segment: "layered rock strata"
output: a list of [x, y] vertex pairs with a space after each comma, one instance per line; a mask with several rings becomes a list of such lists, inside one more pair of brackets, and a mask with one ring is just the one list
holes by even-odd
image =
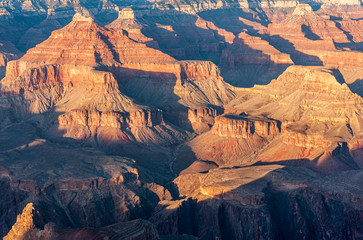
[[[54, 108], [59, 117], [55, 115], [49, 119], [59, 119], [53, 122], [53, 126], [39, 126], [46, 136], [61, 136], [79, 139], [100, 135], [102, 139], [108, 139], [110, 134], [116, 139], [125, 139], [141, 141], [157, 141], [174, 143], [180, 139], [185, 139], [186, 135], [166, 124], [163, 119], [161, 111], [136, 104], [125, 93], [144, 103], [160, 106], [167, 106], [179, 104], [186, 106], [193, 105], [196, 109], [210, 105], [220, 105], [230, 100], [234, 96], [233, 92], [220, 76], [218, 67], [211, 62], [191, 61], [179, 62], [157, 50], [148, 47], [144, 44], [131, 40], [123, 30], [112, 30], [101, 27], [94, 22], [92, 18], [76, 14], [72, 22], [62, 29], [52, 33], [49, 39], [28, 52], [23, 58], [8, 65], [6, 78], [1, 82], [1, 89], [3, 96], [5, 109], [11, 106], [16, 106], [15, 116], [20, 118], [34, 114], [39, 114]], [[198, 128], [205, 129], [213, 122], [213, 116], [207, 122]], [[221, 90], [214, 91], [213, 86], [208, 86], [211, 82]], [[148, 86], [140, 85], [139, 81], [144, 81], [148, 81]], [[152, 89], [160, 93], [155, 95], [149, 95], [155, 93]], [[87, 122], [93, 120], [92, 116], [96, 117], [92, 123]], [[146, 55], [140, 58], [140, 52]], [[49, 53], [45, 59], [43, 59], [45, 53]], [[125, 88], [122, 94], [120, 88]], [[146, 89], [149, 94], [144, 94]], [[123, 129], [128, 132], [122, 133]]]
[[[323, 167], [320, 163], [318, 167], [321, 171], [336, 169], [334, 171], [341, 169], [356, 169], [361, 162], [358, 157], [352, 156], [347, 147], [344, 151], [327, 158], [323, 156], [331, 156], [334, 151], [330, 149], [337, 149], [336, 144], [344, 144], [352, 147], [352, 152], [359, 152], [353, 143], [351, 138], [359, 139], [362, 133], [361, 125], [362, 103], [361, 97], [352, 93], [337, 70], [319, 67], [290, 66], [277, 80], [273, 80], [268, 86], [257, 86], [253, 88], [244, 90], [240, 97], [233, 101], [226, 107], [226, 111], [234, 113], [244, 112], [250, 115], [275, 119], [281, 122], [280, 129], [282, 136], [268, 145], [260, 152], [255, 161], [276, 161], [290, 159], [306, 159], [313, 160], [322, 157], [334, 167]], [[226, 122], [222, 129], [235, 129], [236, 134], [242, 128], [247, 136], [251, 136], [251, 125], [239, 123], [240, 128], [236, 127], [233, 128]]]
[[227, 67], [228, 69], [235, 70], [241, 68], [242, 65], [291, 65], [294, 63], [290, 58], [289, 54], [283, 53], [279, 51], [272, 46], [266, 41], [258, 37], [252, 36], [245, 32], [241, 32], [236, 38], [231, 46], [223, 51], [221, 57], [221, 65]]
[[225, 137], [240, 138], [248, 138], [256, 134], [262, 137], [267, 137], [276, 135], [280, 134], [281, 130], [281, 124], [279, 121], [267, 119], [259, 118], [255, 118], [247, 116], [241, 115], [223, 115], [215, 119], [215, 123], [212, 129], [212, 133]]
[[[358, 51], [344, 51], [351, 46], [358, 46], [359, 41], [359, 37], [354, 37], [358, 41], [353, 43], [353, 37], [350, 33], [359, 32], [359, 23], [352, 20], [341, 21], [343, 23], [325, 19], [317, 15], [308, 4], [299, 4], [291, 16], [280, 23], [273, 23], [268, 26], [267, 35], [268, 41], [279, 50], [290, 55], [295, 64], [308, 65], [321, 65], [344, 66], [362, 66], [362, 54]], [[343, 29], [343, 26], [351, 26], [348, 33], [347, 28]], [[353, 30], [354, 26], [358, 28]], [[337, 50], [337, 48], [343, 50]]]

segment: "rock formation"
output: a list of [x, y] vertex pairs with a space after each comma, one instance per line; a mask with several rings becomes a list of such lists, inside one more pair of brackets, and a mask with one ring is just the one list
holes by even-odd
[[281, 122], [268, 119], [251, 118], [243, 115], [226, 115], [216, 118], [215, 123], [213, 127], [212, 132], [220, 136], [225, 136], [235, 138], [241, 137], [242, 138], [248, 138], [256, 134], [260, 136], [265, 137], [277, 135], [281, 132]]
[[[10, 63], [7, 67], [7, 76], [2, 82], [2, 91], [9, 103], [18, 105], [18, 117], [45, 112], [51, 108], [55, 108], [57, 112], [68, 112], [72, 109], [72, 113], [61, 115], [48, 132], [45, 127], [40, 128], [50, 134], [57, 136], [62, 132], [64, 137], [89, 138], [110, 130], [100, 131], [105, 128], [124, 129], [133, 129], [141, 127], [152, 128], [158, 136], [149, 136], [156, 141], [169, 141], [177, 136], [184, 138], [183, 134], [166, 125], [162, 119], [162, 113], [154, 114], [154, 110], [133, 103], [133, 100], [121, 93], [119, 83], [128, 95], [144, 103], [151, 103], [157, 106], [180, 104], [188, 106], [192, 105], [196, 108], [210, 104], [219, 105], [231, 99], [234, 94], [223, 81], [216, 66], [209, 62], [179, 62], [159, 51], [149, 48], [145, 44], [133, 42], [122, 30], [114, 31], [99, 26], [90, 18], [76, 14], [71, 23], [64, 28], [53, 33], [50, 38], [30, 51], [19, 60]], [[133, 134], [140, 135], [138, 129], [132, 132], [112, 134], [119, 139], [135, 139], [139, 141], [145, 140]], [[104, 120], [95, 120], [91, 123], [82, 121], [83, 117], [94, 116], [88, 113], [94, 111], [107, 112], [102, 114]], [[147, 89], [149, 94], [152, 93], [150, 87], [158, 89], [165, 99], [160, 98], [159, 95], [147, 95], [143, 89]], [[141, 85], [139, 81], [146, 78], [150, 82], [157, 80], [153, 86]], [[210, 80], [222, 90], [213, 91], [213, 86], [209, 86]], [[179, 103], [167, 100], [179, 98], [183, 100]], [[128, 124], [123, 119], [127, 115], [131, 117]], [[163, 134], [163, 128], [168, 129], [168, 135]], [[98, 67], [106, 71], [94, 70]], [[146, 56], [139, 55], [142, 51]], [[192, 93], [198, 87], [198, 92]], [[143, 135], [153, 134], [144, 132]], [[85, 130], [80, 130], [80, 125]], [[172, 138], [170, 133], [175, 134]], [[45, 53], [47, 58], [43, 59]]]
[[[278, 49], [283, 52], [290, 54], [292, 59], [296, 64], [307, 65], [360, 66], [362, 66], [362, 54], [359, 52], [354, 52], [338, 51], [342, 46], [349, 47], [349, 45], [355, 45], [351, 35], [340, 26], [347, 25], [351, 22], [351, 26], [357, 26], [357, 29], [349, 28], [352, 33], [359, 31], [359, 27], [351, 20], [347, 20], [340, 22], [336, 22], [322, 18], [316, 14], [308, 4], [299, 4], [291, 16], [280, 23], [272, 23], [268, 27], [269, 42]], [[355, 59], [353, 62], [351, 59]]]
[[[348, 190], [359, 186], [358, 179], [361, 173], [357, 171], [341, 173], [324, 179], [315, 172], [305, 168], [293, 167], [286, 167], [279, 165], [269, 165], [237, 168], [212, 169], [207, 173], [187, 174], [179, 176], [175, 181], [181, 194], [185, 199], [171, 202], [167, 201], [162, 202], [152, 218], [160, 234], [191, 234], [202, 239], [244, 239], [273, 238], [277, 236], [283, 238], [302, 238], [306, 236], [326, 239], [355, 238], [360, 230], [356, 222], [361, 222], [361, 205], [352, 199], [362, 199], [358, 190], [354, 195], [346, 194]], [[338, 185], [341, 187], [339, 191], [329, 192]], [[294, 231], [297, 227], [301, 231]], [[340, 179], [346, 179], [340, 183]]]
[[2, 79], [5, 75], [5, 69], [8, 62], [14, 60], [19, 59], [22, 54], [19, 50], [15, 48], [16, 47], [12, 44], [8, 42], [0, 42], [0, 79]]
[[362, 235], [362, 184], [363, 150], [362, 19], [363, 8], [360, 0], [311, 0], [302, 2], [290, 0], [194, 1], [170, 1], [144, 2], [127, 0], [51, 1], [8, 0], [0, 2], [0, 190], [0, 238], [11, 239], [212, 239], [359, 239]]
[[[337, 171], [344, 169], [358, 169], [361, 163], [358, 153], [359, 144], [351, 142], [361, 135], [362, 97], [353, 94], [334, 69], [319, 67], [291, 66], [276, 80], [273, 80], [268, 86], [259, 86], [249, 89], [240, 90], [239, 96], [225, 107], [226, 114], [216, 117], [212, 129], [189, 142], [178, 152], [174, 166], [176, 170], [188, 167], [187, 171], [195, 171], [196, 166], [192, 162], [213, 162], [220, 166], [227, 165], [249, 164], [259, 162], [272, 162], [299, 159], [306, 159], [297, 164], [310, 167], [325, 172]], [[357, 152], [356, 157], [349, 152]], [[187, 155], [190, 161], [184, 160]], [[322, 162], [326, 162], [324, 168]], [[290, 164], [295, 164], [293, 160]], [[328, 168], [326, 164], [331, 164]]]
[[[61, 99], [70, 99], [73, 91], [79, 93], [81, 86], [87, 82], [87, 88], [93, 93], [87, 93], [87, 100], [81, 104], [83, 108], [95, 108], [100, 111], [127, 111], [142, 108], [133, 104], [131, 99], [121, 94], [118, 89], [120, 84], [126, 94], [145, 104], [151, 104], [161, 107], [179, 104], [197, 109], [211, 104], [219, 106], [228, 101], [235, 95], [230, 86], [223, 81], [216, 66], [210, 62], [191, 61], [179, 62], [157, 50], [148, 47], [143, 43], [138, 43], [131, 40], [123, 30], [110, 30], [99, 26], [90, 18], [86, 18], [77, 13], [72, 22], [63, 29], [53, 32], [49, 39], [40, 44], [36, 48], [29, 50], [27, 54], [18, 61], [11, 62], [7, 68], [7, 76], [2, 82], [2, 92], [9, 94], [21, 94], [26, 98], [32, 99], [29, 109], [32, 113], [40, 113], [58, 104], [62, 105]], [[106, 109], [101, 108], [105, 100], [96, 104], [95, 99], [101, 100], [102, 93], [109, 95], [113, 93], [113, 97], [105, 96], [108, 100]], [[34, 90], [41, 91], [46, 98], [40, 99]], [[96, 88], [99, 94], [89, 100], [89, 95], [95, 95]], [[96, 71], [89, 67], [95, 67], [105, 71]], [[48, 56], [44, 62], [43, 58], [45, 52]], [[49, 90], [50, 84], [52, 92], [43, 92]], [[56, 106], [60, 110], [66, 107]], [[88, 102], [92, 99], [92, 105]], [[75, 103], [73, 99], [73, 107]]]
[[292, 60], [291, 60], [289, 55], [282, 53], [273, 47], [267, 42], [258, 37], [254, 37], [244, 32], [239, 34], [235, 40], [233, 45], [229, 48], [223, 51], [221, 58], [221, 64], [224, 65], [228, 64], [227, 67], [231, 69], [236, 69], [241, 68], [241, 65], [272, 65], [274, 64], [289, 65], [293, 64]]
[[18, 215], [16, 223], [14, 224], [12, 228], [9, 232], [4, 238], [4, 240], [18, 240], [29, 239], [33, 239], [37, 237], [37, 235], [34, 230], [35, 230], [35, 226], [33, 220], [33, 212], [35, 211], [34, 207], [32, 203], [28, 203], [30, 204], [27, 204], [22, 213]]
[[264, 116], [281, 121], [281, 130], [283, 134], [283, 143], [286, 145], [267, 150], [267, 154], [262, 154], [257, 158], [262, 161], [262, 159], [274, 161], [281, 159], [288, 159], [288, 156], [292, 157], [294, 153], [301, 151], [293, 148], [286, 147], [292, 145], [306, 149], [310, 149], [308, 154], [299, 153], [303, 156], [312, 160], [319, 156], [318, 152], [328, 151], [331, 145], [337, 142], [350, 142], [354, 136], [360, 136], [362, 131], [360, 122], [362, 107], [362, 100], [360, 96], [353, 94], [335, 71], [327, 68], [315, 67], [291, 66], [278, 79], [273, 81], [268, 86], [257, 86], [247, 91], [237, 100], [230, 103], [229, 111], [242, 111], [255, 116]]
[[37, 228], [34, 223], [34, 213], [35, 209], [33, 203], [29, 203], [23, 210], [22, 214], [18, 216], [17, 221], [13, 226], [9, 233], [4, 238], [4, 240], [22, 240], [24, 239], [29, 240], [33, 239], [46, 240], [55, 239], [53, 240], [62, 239], [98, 239], [110, 238], [135, 240], [138, 239], [143, 239], [158, 240], [159, 238], [157, 232], [151, 223], [145, 220], [140, 219], [112, 225], [102, 228], [96, 229], [88, 228], [67, 230], [69, 229], [61, 229], [53, 223], [48, 223], [44, 226], [44, 230]]
[[[54, 142], [38, 138], [36, 129], [29, 125], [17, 124], [2, 132], [0, 137], [1, 145], [1, 163], [0, 184], [4, 197], [0, 200], [3, 207], [1, 213], [1, 233], [3, 237], [9, 230], [5, 226], [15, 224], [16, 216], [29, 201], [33, 202], [36, 210], [40, 214], [37, 218], [36, 227], [42, 230], [45, 224], [53, 222], [61, 229], [70, 228], [100, 228], [116, 223], [141, 217], [148, 211], [154, 207], [160, 199], [172, 199], [169, 191], [155, 183], [150, 184], [142, 181], [138, 170], [142, 165], [129, 158], [124, 158], [117, 156], [108, 156], [103, 152], [89, 147], [69, 148], [69, 145]], [[170, 174], [169, 169], [159, 162], [164, 159], [156, 159], [151, 163], [158, 166], [159, 177], [153, 175], [154, 180], [164, 178]], [[14, 138], [21, 133], [22, 138]], [[145, 177], [142, 169], [141, 178]]]

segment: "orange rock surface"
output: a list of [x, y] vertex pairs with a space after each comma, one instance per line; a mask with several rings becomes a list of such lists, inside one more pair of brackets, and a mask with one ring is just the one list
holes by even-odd
[[215, 123], [212, 129], [212, 133], [225, 137], [236, 138], [240, 137], [243, 138], [248, 138], [255, 134], [256, 134], [262, 137], [265, 137], [277, 135], [281, 132], [281, 123], [277, 121], [268, 119], [259, 118], [255, 118], [247, 116], [239, 115], [223, 115], [215, 119]]
[[[230, 1], [180, 1], [136, 2], [111, 0], [95, 1], [8, 1], [0, 1], [0, 79], [0, 107], [0, 238], [11, 239], [160, 239], [188, 239], [354, 239], [363, 235], [361, 227], [363, 147], [362, 22], [363, 9], [359, 0], [323, 0], [301, 3], [292, 0]], [[16, 48], [27, 51], [25, 55], [20, 52]]]
[[33, 229], [34, 231], [35, 227], [33, 220], [33, 215], [35, 210], [33, 204], [29, 202], [23, 210], [22, 213], [18, 215], [16, 223], [12, 226], [12, 228], [9, 232], [4, 238], [4, 240], [18, 240], [29, 239], [33, 239], [37, 236], [32, 231]]
[[291, 16], [280, 23], [273, 23], [268, 26], [267, 32], [270, 36], [270, 42], [281, 51], [291, 54], [292, 59], [296, 64], [309, 65], [353, 66], [363, 66], [363, 55], [361, 52], [345, 51], [350, 45], [353, 50], [358, 47], [361, 40], [358, 33], [361, 31], [360, 22], [348, 19], [338, 22], [322, 18], [314, 12], [308, 4], [299, 4]]

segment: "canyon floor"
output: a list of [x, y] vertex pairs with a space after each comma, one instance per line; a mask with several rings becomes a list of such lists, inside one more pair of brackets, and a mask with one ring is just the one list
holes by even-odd
[[142, 240], [201, 239], [363, 239], [363, 4], [359, 0], [331, 1], [250, 0], [232, 1], [157, 1], [82, 0], [56, 1], [0, 0], [0, 238], [7, 240], [118, 239]]

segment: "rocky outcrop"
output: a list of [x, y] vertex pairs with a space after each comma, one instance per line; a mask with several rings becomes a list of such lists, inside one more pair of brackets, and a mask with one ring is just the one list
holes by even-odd
[[75, 125], [80, 125], [88, 127], [107, 127], [123, 129], [137, 127], [153, 127], [157, 125], [164, 124], [162, 112], [159, 110], [143, 110], [132, 112], [125, 112], [121, 113], [113, 112], [106, 112], [79, 110], [73, 110], [68, 113], [60, 116], [57, 122], [61, 128], [66, 126]]
[[205, 61], [182, 61], [180, 62], [171, 63], [167, 63], [133, 64], [126, 64], [119, 68], [109, 68], [110, 71], [114, 72], [119, 77], [122, 82], [131, 80], [137, 78], [147, 78], [151, 81], [157, 81], [161, 84], [174, 84], [178, 81], [184, 81], [186, 80], [194, 82], [203, 81], [213, 81], [221, 79], [219, 69], [216, 65], [211, 62]]
[[196, 131], [194, 132], [201, 133], [209, 130], [213, 125], [215, 121], [215, 117], [222, 114], [224, 110], [210, 107], [193, 109], [186, 109], [174, 107], [165, 107], [163, 111], [164, 115], [167, 119], [169, 121], [178, 126], [182, 127], [186, 129]]
[[[1, 191], [4, 195], [0, 201], [1, 205], [4, 206], [0, 212], [1, 237], [5, 236], [16, 220], [16, 215], [20, 213], [27, 203], [32, 202], [38, 214], [36, 227], [42, 230], [47, 223], [54, 222], [61, 229], [70, 228], [77, 229], [86, 227], [91, 228], [99, 228], [120, 222], [143, 217], [149, 210], [154, 208], [160, 199], [172, 199], [169, 191], [155, 183], [146, 183], [141, 179], [145, 176], [137, 170], [138, 165], [133, 159], [116, 156], [108, 156], [104, 152], [90, 148], [70, 148], [64, 144], [59, 144], [43, 139], [37, 138], [35, 129], [29, 126], [15, 128], [14, 126], [3, 132], [0, 138], [1, 144], [1, 152], [0, 185]], [[17, 135], [15, 131], [21, 131], [26, 139], [16, 139], [10, 136]], [[165, 167], [159, 166], [158, 170], [164, 177], [168, 175]], [[11, 154], [18, 150], [20, 160], [15, 160]], [[18, 146], [24, 141], [25, 146]], [[11, 138], [5, 141], [5, 136]], [[7, 151], [10, 155], [4, 156]], [[155, 160], [152, 164], [154, 164], [159, 160]], [[23, 169], [28, 166], [27, 170]]]
[[[345, 124], [350, 123], [352, 128], [357, 127], [356, 132], [360, 132], [355, 113], [354, 112], [358, 113], [362, 110], [361, 105], [362, 99], [357, 95], [352, 93], [337, 71], [333, 69], [317, 67], [291, 66], [276, 80], [272, 81], [268, 86], [259, 86], [245, 91], [245, 101], [237, 102], [240, 100], [232, 101], [230, 105], [236, 107], [238, 110], [247, 112], [252, 115], [264, 115], [273, 119], [293, 121], [300, 121], [310, 125], [306, 122], [317, 125], [321, 122], [328, 122], [334, 125]], [[309, 126], [304, 131], [309, 130]], [[288, 90], [285, 86], [289, 86]]]
[[[290, 64], [349, 66], [352, 79], [359, 85], [361, 61], [360, 43], [361, 8], [359, 0], [342, 1], [312, 0], [299, 5], [297, 1], [205, 1], [201, 2], [175, 1], [132, 3], [137, 6], [118, 9], [131, 3], [116, 0], [90, 1], [42, 1], [1, 1], [0, 9], [0, 39], [9, 39], [26, 49], [44, 39], [48, 39], [28, 51], [22, 59], [7, 63], [14, 55], [0, 53], [0, 66], [7, 64], [7, 74], [0, 84], [0, 238], [10, 231], [10, 235], [36, 234], [32, 239], [158, 239], [157, 229], [167, 239], [190, 238], [219, 239], [355, 239], [363, 235], [360, 226], [362, 212], [361, 171], [362, 165], [363, 99], [351, 91], [337, 68], [296, 66], [289, 67], [280, 77], [267, 85], [241, 89], [226, 83], [221, 76], [234, 77], [233, 83], [249, 82], [252, 87], [256, 82], [266, 84]], [[34, 206], [23, 209], [31, 201]]]
[[8, 62], [20, 58], [22, 54], [14, 45], [9, 42], [1, 42], [0, 40], [0, 79], [2, 79], [5, 75], [5, 70]]
[[37, 212], [37, 216], [34, 216], [35, 208], [33, 203], [28, 203], [23, 210], [22, 214], [18, 216], [17, 220], [10, 231], [4, 238], [4, 240], [48, 240], [52, 239], [56, 240], [67, 239], [73, 239], [78, 240], [87, 238], [88, 239], [112, 238], [123, 239], [128, 239], [132, 240], [143, 239], [158, 240], [159, 238], [157, 231], [151, 223], [145, 220], [139, 219], [122, 223], [118, 223], [102, 228], [67, 229], [62, 229], [54, 223], [48, 223], [44, 225], [44, 230], [35, 225], [34, 221], [38, 220], [39, 221], [41, 217], [41, 213]]
[[277, 135], [281, 133], [281, 122], [275, 120], [259, 118], [255, 118], [250, 116], [242, 115], [223, 115], [215, 119], [215, 123], [212, 129], [212, 133], [221, 136], [225, 137], [238, 138], [247, 138], [251, 137], [256, 134], [262, 137], [268, 137]]
[[351, 155], [355, 161], [355, 163], [360, 167], [358, 168], [363, 168], [363, 162], [362, 158], [363, 152], [363, 144], [362, 137], [360, 136], [356, 136], [349, 142], [348, 143], [348, 148], [350, 152]]
[[241, 68], [242, 65], [275, 65], [273, 64], [289, 65], [293, 64], [293, 62], [288, 54], [283, 53], [279, 51], [273, 47], [266, 41], [258, 37], [252, 36], [245, 32], [241, 32], [234, 41], [232, 45], [224, 50], [221, 56], [220, 64], [233, 70]]
[[[159, 106], [176, 105], [179, 97], [182, 101], [182, 105], [198, 107], [209, 105], [221, 105], [231, 99], [234, 94], [230, 87], [221, 79], [218, 67], [211, 62], [203, 61], [185, 61], [179, 62], [167, 55], [157, 50], [148, 47], [143, 43], [136, 42], [129, 38], [123, 30], [111, 30], [97, 25], [91, 18], [76, 14], [72, 22], [62, 29], [53, 32], [49, 39], [30, 50], [20, 60], [12, 62], [7, 68], [7, 75], [2, 84], [2, 91], [11, 94], [22, 94], [28, 91], [30, 95], [42, 85], [46, 89], [55, 89], [53, 93], [43, 93], [37, 95], [46, 95], [48, 103], [41, 103], [37, 105], [54, 106], [68, 92], [74, 87], [84, 84], [88, 85], [87, 89], [93, 92], [97, 91], [105, 94], [113, 91], [120, 100], [117, 104], [125, 107], [114, 107], [106, 110], [128, 111], [126, 104], [130, 107], [131, 100], [121, 94], [117, 83], [122, 84], [123, 92], [145, 104], [153, 104]], [[154, 92], [162, 92], [161, 97], [159, 94], [150, 96]], [[209, 86], [212, 80], [214, 86]], [[54, 93], [58, 96], [48, 96]], [[114, 97], [108, 97], [113, 102]], [[93, 68], [104, 71], [95, 71]], [[38, 102], [32, 99], [31, 102]], [[28, 98], [38, 98], [33, 96]]]
[[[53, 222], [61, 228], [77, 228], [84, 227], [101, 228], [115, 223], [121, 221], [125, 221], [143, 216], [149, 208], [153, 208], [159, 200], [158, 196], [146, 188], [137, 185], [137, 176], [133, 175], [107, 180], [101, 178], [90, 181], [85, 181], [77, 179], [69, 180], [52, 184], [40, 190], [34, 195], [27, 191], [19, 188], [7, 189], [2, 189], [8, 191], [20, 191], [28, 194], [29, 199], [33, 199], [37, 208], [37, 225], [42, 228], [46, 223]], [[20, 236], [30, 232], [31, 228], [35, 228], [33, 221], [25, 222], [29, 217], [32, 221], [32, 216], [20, 217], [13, 229], [8, 235], [10, 239], [23, 239], [23, 238], [11, 238], [13, 236]], [[10, 209], [15, 210], [17, 206], [11, 205], [15, 202], [3, 202]], [[125, 186], [129, 184], [134, 191]], [[26, 239], [41, 239], [39, 238], [24, 238]], [[139, 228], [140, 236], [142, 232], [141, 228]], [[53, 199], [52, 201], [46, 200], [49, 198]], [[5, 218], [11, 218], [10, 215]]]
[[[195, 68], [191, 67], [192, 63], [181, 63], [155, 49], [149, 48], [128, 38], [122, 30], [116, 31], [107, 29], [98, 25], [88, 16], [76, 14], [72, 22], [62, 29], [52, 33], [49, 39], [31, 50], [22, 58], [9, 64], [6, 77], [1, 83], [1, 91], [5, 108], [14, 107], [15, 114], [18, 119], [46, 112], [52, 108], [56, 109], [50, 118], [40, 122], [39, 128], [49, 137], [67, 137], [79, 139], [97, 136], [106, 139], [115, 137], [115, 141], [129, 140], [146, 142], [174, 142], [185, 134], [164, 123], [161, 112], [157, 110], [152, 110], [148, 107], [139, 105], [120, 91], [120, 86], [114, 75], [123, 83], [131, 72], [131, 77], [142, 76], [142, 71], [154, 70], [155, 65], [161, 67], [167, 76], [173, 76], [173, 71], [168, 66], [175, 68], [180, 80], [187, 79], [194, 81], [214, 78], [206, 74], [214, 73], [218, 78], [218, 68], [210, 63], [195, 64]], [[145, 57], [140, 56], [142, 50], [138, 46], [144, 49]], [[137, 68], [126, 72], [122, 71], [131, 67]], [[164, 73], [154, 75], [155, 79]], [[48, 125], [47, 121], [54, 122]]]
[[[268, 27], [269, 42], [279, 50], [290, 55], [295, 64], [307, 65], [322, 65], [345, 66], [362, 66], [362, 54], [357, 52], [340, 51], [336, 48], [345, 50], [354, 45], [359, 46], [352, 42], [353, 38], [349, 31], [343, 29], [341, 25], [350, 26], [349, 30], [353, 33], [359, 31], [358, 23], [352, 20], [343, 21], [342, 23], [323, 18], [317, 15], [308, 4], [299, 4], [291, 16], [280, 23], [271, 23]], [[358, 28], [353, 30], [354, 26]]]
[[211, 62], [201, 61], [182, 61], [182, 62], [159, 64], [146, 64], [140, 65], [128, 64], [121, 68], [109, 70], [116, 71], [115, 75], [125, 90], [126, 94], [144, 104], [152, 104], [159, 107], [175, 106], [183, 108], [187, 107], [192, 109], [205, 108], [209, 106], [221, 106], [225, 103], [230, 101], [235, 95], [233, 87], [226, 83], [220, 75], [219, 68]]
[[90, 88], [95, 91], [101, 92], [102, 91], [110, 91], [118, 89], [118, 86], [111, 73], [99, 71], [95, 71], [90, 67], [85, 66], [63, 65], [47, 65], [28, 69], [26, 66], [22, 67], [15, 62], [11, 62], [8, 67], [6, 78], [1, 82], [2, 88], [2, 92], [6, 94], [22, 94], [39, 90], [49, 89], [58, 85], [66, 89], [71, 87], [78, 86], [82, 83], [88, 83]]
[[[166, 202], [162, 202], [152, 218], [155, 223], [160, 234], [188, 234], [196, 236], [202, 239], [226, 238], [230, 239], [279, 238], [302, 238], [308, 236], [314, 238], [328, 239], [353, 238], [360, 232], [359, 227], [361, 206], [359, 202], [361, 198], [358, 193], [353, 196], [347, 197], [345, 190], [335, 188], [350, 185], [357, 187], [359, 172], [343, 173], [334, 177], [325, 178], [313, 171], [297, 167], [284, 167], [275, 165], [261, 166], [235, 168], [214, 169], [206, 173], [180, 175], [175, 181], [182, 195], [186, 196], [185, 200]], [[334, 183], [346, 177], [349, 183]], [[294, 231], [298, 227], [300, 231]], [[346, 229], [356, 229], [351, 231]]]
[[295, 131], [286, 130], [284, 133], [283, 140], [284, 144], [290, 144], [301, 147], [308, 148], [306, 149], [315, 148], [328, 149], [331, 144], [332, 144], [334, 140], [332, 139], [330, 140], [325, 137], [321, 135], [309, 135]]
[[26, 205], [21, 214], [18, 215], [16, 222], [12, 227], [12, 228], [9, 232], [4, 238], [4, 240], [17, 240], [30, 239], [34, 239], [37, 237], [35, 233], [35, 225], [33, 221], [33, 215], [35, 210], [33, 205], [34, 204], [30, 203]]
[[[355, 140], [350, 144], [355, 150], [351, 151], [345, 150], [331, 157], [334, 150], [329, 150], [337, 144], [345, 144], [350, 142], [352, 138], [361, 136], [361, 128], [362, 100], [360, 96], [352, 93], [337, 70], [327, 68], [317, 67], [291, 66], [276, 80], [273, 80], [268, 86], [259, 86], [241, 91], [240, 96], [225, 107], [226, 111], [234, 114], [242, 112], [255, 116], [278, 120], [281, 124], [282, 138], [275, 138], [268, 146], [255, 145], [256, 149], [254, 151], [257, 155], [254, 161], [269, 162], [283, 161], [294, 162], [299, 165], [308, 164], [309, 160], [319, 159], [322, 155], [326, 156], [320, 160], [325, 163], [310, 167], [323, 172], [339, 171], [343, 169], [355, 169], [361, 165], [359, 143], [354, 145]], [[245, 135], [252, 135], [250, 130], [252, 125], [244, 124], [244, 128], [237, 128], [238, 124], [234, 124], [236, 130], [242, 129]], [[214, 154], [221, 153], [225, 150], [216, 149]]]
[[137, 19], [141, 16], [140, 11], [134, 11], [134, 9], [130, 7], [127, 7], [122, 9], [119, 13], [118, 18], [106, 26], [109, 28], [113, 29], [124, 30], [127, 32], [127, 36], [133, 40], [138, 42], [147, 44], [147, 46], [157, 49], [159, 49], [159, 47], [158, 42], [151, 38], [144, 35], [143, 30], [145, 28], [145, 24], [139, 23], [141, 22]]
[[[16, 62], [12, 68], [17, 69], [19, 74], [26, 69], [48, 64], [59, 64], [90, 66], [123, 64], [128, 63], [147, 63], [174, 62], [176, 61], [167, 55], [157, 50], [148, 47], [144, 44], [132, 41], [122, 30], [114, 31], [108, 29], [100, 26], [94, 22], [92, 18], [84, 17], [77, 13], [70, 24], [59, 30], [54, 31], [49, 38], [34, 48], [28, 51], [26, 55], [18, 62]], [[43, 58], [46, 54], [46, 59]]]
[[200, 108], [198, 109], [189, 109], [188, 112], [188, 121], [190, 121], [194, 131], [199, 132], [197, 133], [203, 132], [210, 129], [210, 127], [214, 125], [215, 121], [215, 117], [216, 117], [222, 113], [222, 111], [217, 109], [209, 108]]

